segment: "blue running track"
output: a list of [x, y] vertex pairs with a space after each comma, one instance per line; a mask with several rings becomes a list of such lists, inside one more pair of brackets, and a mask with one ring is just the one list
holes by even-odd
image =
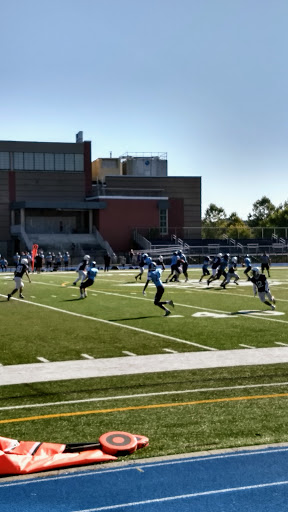
[[0, 481], [0, 512], [96, 512], [100, 511], [149, 512], [257, 512], [288, 512], [288, 446], [279, 446], [270, 448], [226, 452], [217, 454], [150, 462], [141, 462], [109, 467], [94, 466], [89, 469], [51, 475], [30, 476]]

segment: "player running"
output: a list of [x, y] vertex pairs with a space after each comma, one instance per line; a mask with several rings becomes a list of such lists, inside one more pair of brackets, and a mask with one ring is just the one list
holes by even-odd
[[22, 258], [21, 263], [18, 263], [15, 270], [14, 275], [15, 287], [11, 293], [7, 295], [7, 300], [9, 301], [12, 295], [14, 295], [18, 290], [19, 292], [19, 298], [24, 299], [24, 297], [22, 293], [24, 286], [24, 284], [22, 278], [24, 274], [26, 275], [29, 281], [30, 284], [31, 282], [28, 272], [28, 260], [24, 258]]
[[[174, 309], [174, 304], [172, 300], [165, 301], [161, 301], [165, 289], [161, 280], [162, 269], [157, 268], [154, 269], [156, 270], [151, 270], [150, 273], [150, 278], [156, 287], [157, 291], [154, 300], [154, 305], [159, 307], [165, 311], [164, 317], [165, 316], [171, 315], [171, 311], [164, 306], [164, 304], [168, 304], [172, 306]], [[155, 266], [156, 267], [156, 263]]]
[[81, 282], [80, 287], [80, 298], [84, 298], [88, 296], [87, 295], [86, 288], [87, 288], [93, 285], [94, 281], [97, 276], [98, 270], [96, 267], [96, 261], [93, 261], [87, 271], [87, 276], [85, 280]]
[[222, 287], [225, 289], [227, 284], [229, 284], [231, 279], [234, 279], [234, 283], [237, 285], [240, 283], [236, 282], [239, 280], [239, 276], [236, 271], [237, 267], [237, 257], [235, 256], [229, 260], [228, 266], [228, 270], [227, 274], [225, 278], [220, 285]]
[[[258, 296], [261, 302], [269, 306], [273, 310], [275, 310], [275, 303], [276, 303], [275, 299], [270, 292], [269, 288], [269, 284], [267, 279], [265, 275], [261, 273], [258, 267], [254, 267], [252, 270], [252, 277], [249, 277], [249, 281], [253, 283], [254, 296], [256, 296], [258, 290]], [[269, 301], [265, 298], [268, 297]]]
[[211, 275], [210, 274], [208, 267], [211, 262], [211, 258], [207, 255], [208, 256], [205, 256], [203, 260], [202, 271], [202, 275], [199, 280], [199, 282], [201, 282], [203, 278], [203, 277]]
[[82, 283], [87, 275], [86, 268], [88, 265], [90, 260], [90, 256], [89, 255], [85, 255], [83, 259], [79, 264], [76, 269], [77, 274], [78, 272], [78, 277], [72, 284], [75, 286], [80, 279], [80, 286]]

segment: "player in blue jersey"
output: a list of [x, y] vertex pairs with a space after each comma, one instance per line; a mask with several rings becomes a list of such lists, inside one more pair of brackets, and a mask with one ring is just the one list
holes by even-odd
[[[171, 262], [170, 264], [171, 270], [169, 275], [166, 280], [166, 284], [175, 274], [177, 277], [177, 270], [178, 262], [180, 259], [177, 253], [177, 251], [174, 251], [171, 258]], [[179, 281], [178, 277], [174, 280]], [[178, 274], [179, 276], [179, 273]]]
[[182, 267], [183, 274], [185, 278], [185, 282], [189, 281], [188, 280], [188, 274], [187, 269], [188, 271], [188, 263], [186, 255], [180, 250], [178, 251], [178, 255], [180, 259], [180, 263]]
[[87, 276], [85, 280], [81, 282], [80, 289], [80, 298], [84, 298], [88, 296], [87, 295], [86, 288], [87, 288], [93, 285], [94, 281], [97, 276], [98, 270], [96, 267], [96, 263], [94, 260], [91, 265], [88, 269], [87, 272]]
[[211, 275], [210, 274], [208, 267], [211, 262], [211, 258], [209, 256], [205, 256], [203, 261], [202, 270], [202, 276], [200, 277], [199, 282], [201, 282], [203, 278], [203, 277]]
[[150, 278], [155, 285], [157, 290], [156, 293], [154, 300], [154, 304], [164, 310], [165, 312], [164, 316], [167, 316], [171, 314], [171, 311], [164, 306], [164, 304], [168, 304], [174, 307], [174, 304], [172, 300], [165, 301], [161, 301], [165, 289], [161, 280], [162, 269], [156, 268], [155, 270], [151, 270], [150, 273]]
[[244, 265], [246, 268], [244, 271], [244, 273], [247, 277], [247, 281], [249, 281], [249, 274], [247, 274], [251, 271], [252, 267], [251, 264], [251, 260], [248, 254], [247, 253], [244, 259]]

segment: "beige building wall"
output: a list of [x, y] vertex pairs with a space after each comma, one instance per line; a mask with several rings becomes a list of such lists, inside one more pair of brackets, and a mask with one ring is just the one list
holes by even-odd
[[113, 175], [117, 176], [122, 175], [122, 169], [121, 162], [119, 158], [98, 158], [92, 162], [92, 180], [95, 181], [99, 180], [104, 181], [107, 175]]

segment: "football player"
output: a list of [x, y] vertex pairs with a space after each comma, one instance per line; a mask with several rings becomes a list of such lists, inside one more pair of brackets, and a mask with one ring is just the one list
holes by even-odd
[[234, 282], [237, 286], [239, 284], [237, 281], [239, 280], [239, 276], [236, 272], [235, 270], [237, 269], [237, 257], [235, 256], [230, 259], [228, 265], [228, 271], [226, 277], [223, 281], [220, 286], [224, 288], [225, 290], [227, 283], [228, 285], [230, 281], [233, 277], [234, 278]]
[[157, 290], [156, 293], [154, 300], [154, 305], [159, 307], [165, 311], [164, 317], [165, 316], [171, 315], [171, 311], [164, 306], [164, 304], [168, 304], [174, 307], [174, 304], [172, 300], [165, 301], [161, 301], [161, 299], [164, 293], [164, 288], [163, 284], [161, 280], [162, 269], [156, 268], [155, 270], [151, 270], [150, 274], [150, 278], [155, 285]]
[[249, 281], [249, 276], [248, 272], [250, 272], [252, 267], [251, 264], [251, 260], [248, 254], [247, 253], [244, 259], [244, 265], [246, 268], [244, 271], [244, 273], [247, 277], [247, 281]]
[[87, 275], [86, 268], [88, 265], [90, 260], [90, 256], [89, 255], [85, 255], [83, 259], [79, 264], [76, 269], [77, 274], [78, 272], [78, 277], [72, 284], [75, 286], [79, 280], [81, 281], [80, 284], [82, 284]]
[[88, 296], [87, 295], [86, 288], [92, 286], [99, 270], [96, 267], [96, 261], [93, 261], [87, 271], [87, 276], [85, 280], [81, 282], [80, 287], [80, 298], [84, 298]]
[[[265, 275], [261, 273], [258, 267], [254, 267], [252, 270], [252, 277], [249, 277], [249, 281], [253, 283], [254, 296], [256, 296], [258, 291], [258, 296], [261, 301], [262, 302], [267, 305], [273, 310], [275, 310], [275, 303], [276, 303], [275, 299], [270, 292], [269, 288], [269, 284], [267, 279]], [[267, 296], [269, 300], [266, 299], [266, 295]]]
[[24, 274], [26, 275], [29, 281], [30, 284], [31, 282], [28, 271], [28, 260], [24, 258], [22, 258], [21, 263], [19, 262], [16, 267], [14, 274], [15, 287], [11, 293], [7, 295], [7, 300], [9, 301], [12, 295], [14, 295], [18, 290], [19, 292], [19, 297], [23, 299], [24, 299], [24, 297], [22, 293], [24, 286], [24, 282], [23, 284], [22, 278]]

